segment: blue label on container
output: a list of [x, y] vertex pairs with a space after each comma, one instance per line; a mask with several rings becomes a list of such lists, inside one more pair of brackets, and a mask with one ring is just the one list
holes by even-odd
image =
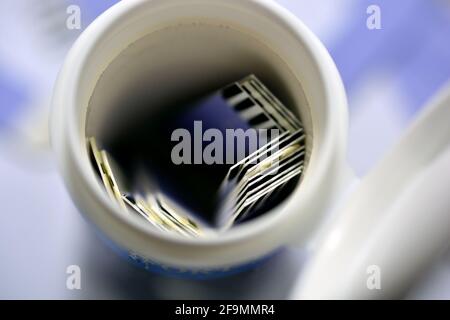
[[167, 276], [188, 279], [205, 280], [219, 278], [233, 275], [253, 269], [265, 262], [276, 254], [272, 253], [263, 257], [248, 263], [226, 268], [208, 268], [195, 270], [186, 268], [187, 269], [172, 266], [168, 266], [141, 256], [134, 252], [122, 248], [106, 237], [95, 228], [99, 236], [114, 252], [134, 265], [151, 272]]

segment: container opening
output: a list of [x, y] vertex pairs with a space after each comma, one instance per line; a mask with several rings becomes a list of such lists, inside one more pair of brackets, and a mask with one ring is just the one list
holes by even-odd
[[[189, 107], [225, 87], [250, 75], [254, 75], [303, 123], [307, 139], [301, 140], [305, 147], [303, 154], [303, 171], [307, 166], [311, 146], [309, 113], [300, 83], [280, 56], [267, 45], [247, 33], [225, 25], [196, 21], [183, 21], [151, 33], [128, 46], [110, 63], [97, 82], [89, 103], [87, 116], [86, 137], [95, 137], [98, 149], [108, 151], [108, 161], [121, 188], [131, 191], [158, 193], [162, 198], [155, 197], [146, 209], [152, 212], [157, 208], [166, 210], [169, 218], [153, 217], [158, 225], [184, 223], [193, 228], [182, 232], [188, 235], [198, 235], [195, 230], [202, 229], [201, 235], [211, 232], [222, 232], [229, 227], [218, 223], [217, 214], [219, 204], [217, 193], [230, 166], [206, 164], [203, 158], [200, 164], [195, 164], [195, 155], [191, 154], [192, 164], [174, 164], [172, 151], [177, 142], [171, 139], [173, 119], [182, 116]], [[276, 198], [257, 212], [251, 215], [253, 219], [275, 208], [288, 197], [301, 179], [301, 174], [289, 181]], [[224, 115], [219, 110], [210, 112], [210, 120], [215, 123], [228, 120], [219, 118]], [[139, 208], [139, 201], [131, 196], [125, 206], [135, 205]], [[173, 211], [188, 213], [188, 218], [183, 214], [178, 217]], [[169, 226], [155, 226], [163, 230], [169, 230]], [[192, 144], [198, 137], [192, 136]], [[95, 170], [95, 155], [92, 161]], [[240, 224], [249, 219], [241, 219]]]

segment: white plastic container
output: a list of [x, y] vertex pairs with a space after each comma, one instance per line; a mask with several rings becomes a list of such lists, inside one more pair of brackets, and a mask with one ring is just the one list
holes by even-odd
[[[347, 108], [345, 92], [336, 68], [327, 51], [314, 35], [292, 14], [274, 2], [265, 0], [152, 0], [130, 0], [120, 2], [105, 12], [86, 29], [71, 49], [58, 78], [54, 92], [51, 125], [51, 138], [61, 171], [74, 202], [83, 214], [122, 252], [148, 267], [154, 263], [168, 269], [198, 271], [222, 271], [258, 260], [284, 246], [303, 245], [316, 229], [324, 215], [352, 179], [345, 160], [347, 135]], [[254, 220], [231, 229], [217, 237], [195, 238], [182, 238], [175, 235], [158, 232], [135, 216], [125, 214], [111, 202], [96, 178], [88, 157], [85, 140], [87, 135], [93, 134], [101, 140], [136, 111], [129, 99], [150, 92], [155, 103], [147, 107], [152, 108], [170, 98], [174, 92], [185, 93], [198, 87], [219, 84], [250, 72], [255, 73], [280, 93], [300, 114], [308, 136], [307, 147], [307, 166], [301, 182], [290, 197], [274, 210]]]

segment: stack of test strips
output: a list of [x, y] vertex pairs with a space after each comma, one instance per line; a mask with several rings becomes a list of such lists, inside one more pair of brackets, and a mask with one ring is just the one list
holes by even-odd
[[226, 229], [235, 223], [246, 219], [270, 207], [270, 204], [276, 202], [278, 196], [293, 178], [300, 176], [304, 168], [305, 148], [305, 134], [301, 123], [298, 118], [285, 107], [255, 76], [252, 75], [224, 89], [224, 95], [235, 110], [242, 114], [247, 114], [251, 110], [259, 110], [268, 120], [262, 123], [261, 128], [275, 128], [279, 129], [279, 135], [274, 137], [256, 151], [243, 159], [231, 167], [220, 189], [222, 201], [216, 218], [217, 224]]
[[179, 208], [175, 208], [165, 196], [159, 193], [151, 194], [147, 194], [145, 197], [137, 193], [133, 195], [124, 191], [122, 186], [119, 185], [116, 175], [120, 171], [106, 151], [98, 149], [95, 139], [91, 137], [88, 140], [89, 149], [91, 157], [96, 166], [106, 190], [111, 199], [118, 203], [122, 209], [126, 211], [130, 210], [137, 213], [159, 230], [170, 231], [183, 235], [192, 236], [200, 236], [202, 233], [201, 227], [186, 214], [181, 214]]

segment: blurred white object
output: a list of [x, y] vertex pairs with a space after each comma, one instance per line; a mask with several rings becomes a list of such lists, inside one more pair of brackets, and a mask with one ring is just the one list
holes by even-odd
[[[328, 226], [306, 266], [299, 282], [292, 292], [292, 298], [323, 299], [346, 299], [391, 298], [398, 297], [403, 294], [428, 266], [433, 262], [435, 257], [450, 245], [450, 198], [447, 193], [450, 188], [450, 127], [448, 123], [450, 116], [450, 84], [429, 104], [425, 111], [407, 132], [401, 141], [361, 183], [332, 221]], [[380, 272], [380, 289], [370, 289], [367, 283], [374, 267]]]

